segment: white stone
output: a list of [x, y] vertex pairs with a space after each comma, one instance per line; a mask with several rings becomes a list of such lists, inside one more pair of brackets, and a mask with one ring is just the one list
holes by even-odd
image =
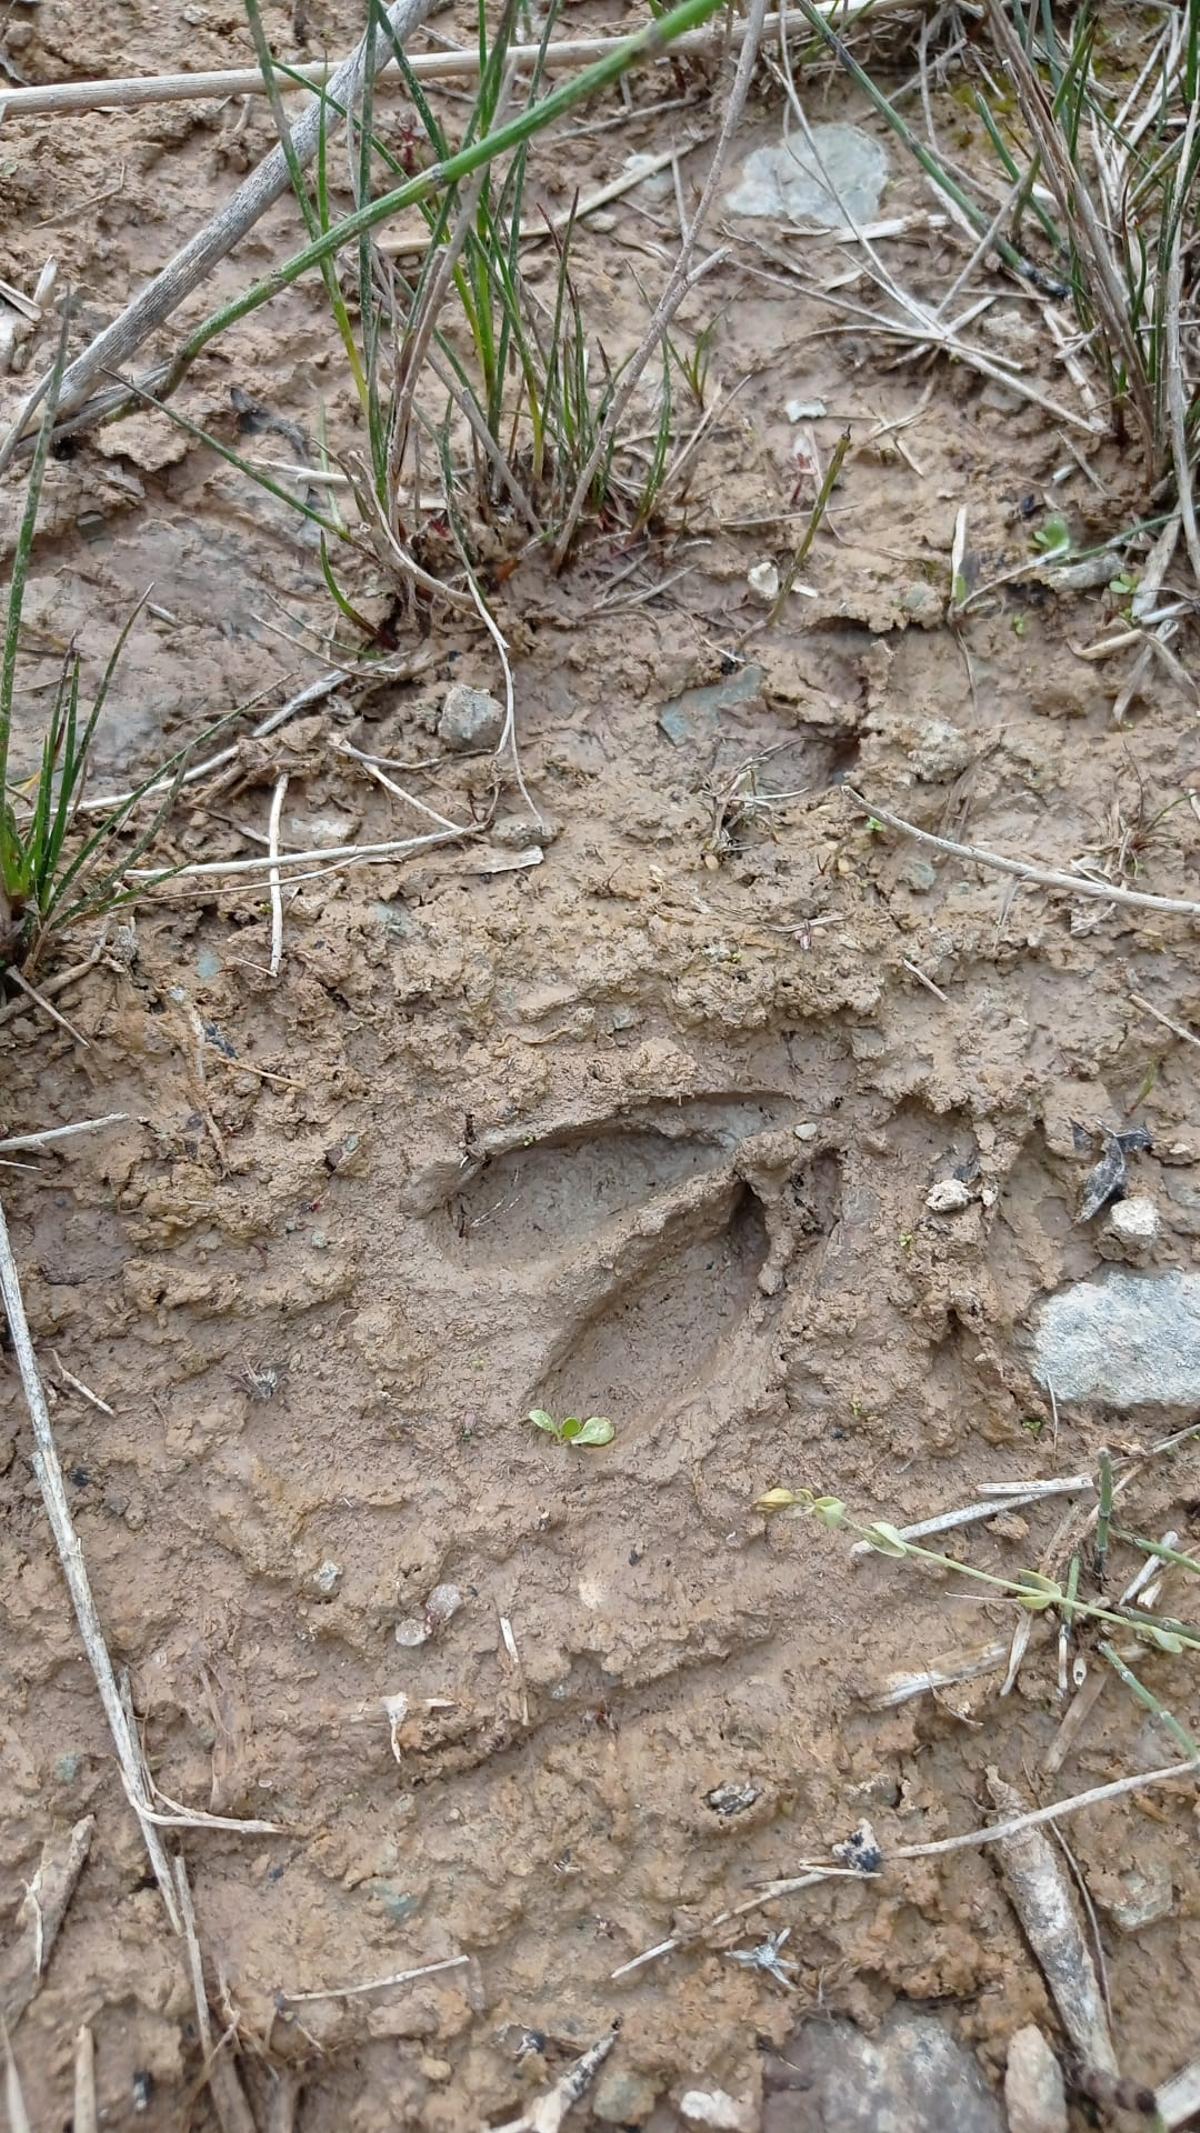
[[738, 2101], [722, 2090], [688, 2090], [681, 2096], [679, 2106], [682, 2115], [689, 2123], [719, 2129], [719, 2133], [753, 2133], [758, 2119], [752, 2106]]
[[1156, 1204], [1146, 1195], [1132, 1195], [1115, 1203], [1110, 1209], [1098, 1238], [1098, 1249], [1103, 1257], [1142, 1265], [1150, 1256], [1159, 1236], [1160, 1220]]
[[968, 1188], [961, 1180], [950, 1178], [935, 1183], [927, 1194], [925, 1203], [928, 1210], [936, 1214], [949, 1214], [964, 1211], [970, 1203], [971, 1196]]
[[751, 567], [747, 574], [747, 583], [752, 596], [765, 605], [771, 605], [778, 597], [780, 586], [778, 570], [773, 561], [763, 561]]

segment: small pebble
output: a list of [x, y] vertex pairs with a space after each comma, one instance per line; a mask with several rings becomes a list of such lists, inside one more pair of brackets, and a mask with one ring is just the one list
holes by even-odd
[[961, 1180], [950, 1178], [935, 1183], [926, 1196], [926, 1208], [934, 1214], [949, 1214], [963, 1211], [969, 1206], [971, 1196], [967, 1186]]
[[415, 1649], [427, 1642], [431, 1633], [424, 1616], [409, 1616], [398, 1621], [395, 1627], [395, 1642], [403, 1648]]
[[773, 561], [764, 561], [751, 567], [747, 574], [747, 585], [754, 598], [764, 605], [772, 605], [779, 595], [780, 584], [778, 569]]
[[1158, 1211], [1152, 1199], [1144, 1195], [1132, 1195], [1113, 1204], [1108, 1214], [1097, 1241], [1102, 1257], [1137, 1265], [1147, 1262], [1158, 1239], [1160, 1224]]
[[312, 1583], [317, 1593], [324, 1597], [331, 1597], [336, 1591], [343, 1575], [341, 1567], [330, 1559], [324, 1559], [313, 1576]]
[[1017, 2031], [1009, 2043], [1004, 2093], [1010, 2133], [1067, 2133], [1068, 2122], [1062, 2073], [1055, 2055], [1037, 2026], [1029, 2025]]
[[437, 735], [447, 748], [455, 752], [487, 751], [495, 748], [501, 739], [505, 720], [504, 708], [489, 692], [456, 682], [447, 691], [438, 722]]
[[438, 1628], [449, 1622], [463, 1605], [463, 1595], [457, 1586], [450, 1584], [440, 1584], [431, 1592], [426, 1604], [426, 1618], [431, 1630]]

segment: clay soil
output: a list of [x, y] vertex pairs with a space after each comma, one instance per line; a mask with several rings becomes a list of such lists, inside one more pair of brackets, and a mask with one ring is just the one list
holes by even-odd
[[[680, 2128], [686, 2091], [720, 2091], [755, 2129], [773, 2059], [803, 2018], [878, 2024], [898, 2001], [937, 2012], [997, 2085], [1013, 2030], [1055, 2018], [989, 1853], [966, 1850], [873, 1880], [830, 1881], [706, 1936], [691, 1929], [870, 1822], [885, 1850], [980, 1826], [989, 1764], [1041, 1801], [1174, 1757], [1156, 1724], [1111, 1682], [1055, 1775], [1042, 1768], [1061, 1721], [1055, 1638], [1038, 1628], [1012, 1694], [1001, 1673], [881, 1712], [870, 1701], [890, 1674], [1011, 1633], [1012, 1612], [755, 1501], [776, 1485], [840, 1495], [863, 1518], [916, 1519], [976, 1497], [983, 1482], [1094, 1471], [1098, 1449], [1148, 1446], [1187, 1416], [1050, 1408], [1029, 1367], [1038, 1296], [1098, 1265], [1072, 1123], [1149, 1126], [1136, 1177], [1163, 1217], [1156, 1265], [1193, 1265], [1200, 1225], [1194, 1052], [1130, 1000], [1194, 1024], [1200, 999], [1192, 924], [1015, 884], [871, 827], [846, 788], [952, 837], [1197, 897], [1195, 703], [1163, 664], [1115, 726], [1125, 660], [1083, 661], [1123, 605], [1119, 590], [1052, 591], [1039, 580], [1032, 532], [1056, 511], [1084, 549], [1145, 510], [1141, 471], [1112, 440], [1090, 443], [973, 374], [838, 325], [809, 289], [850, 272], [852, 247], [729, 222], [729, 256], [688, 302], [684, 341], [716, 317], [710, 404], [734, 386], [661, 533], [635, 546], [594, 525], [560, 579], [534, 558], [485, 582], [513, 654], [523, 772], [549, 827], [542, 864], [514, 868], [529, 830], [511, 783], [478, 840], [305, 883], [288, 900], [277, 982], [263, 891], [174, 884], [61, 999], [75, 1038], [19, 1005], [0, 1033], [8, 1133], [119, 1111], [126, 1123], [4, 1172], [3, 1194], [78, 1530], [114, 1661], [126, 1670], [151, 1772], [168, 1799], [279, 1832], [183, 1834], [217, 2033], [230, 2028], [254, 2122], [328, 2133], [499, 2126], [619, 2020], [620, 2038], [577, 2122]], [[119, 785], [237, 702], [281, 703], [325, 670], [329, 609], [309, 528], [159, 416], [89, 436], [51, 467], [27, 610], [23, 747], [69, 639], [95, 664], [150, 581], [102, 738], [100, 776]], [[213, 2126], [189, 1981], [121, 1785], [40, 1505], [26, 1414], [10, 1370], [0, 1442], [0, 1859], [6, 1932], [48, 1837], [94, 1815], [90, 1857], [15, 2047], [35, 2127], [68, 2124], [75, 2032], [92, 2026], [103, 2126]], [[3, 277], [28, 290], [53, 251], [90, 331], [167, 256], [270, 144], [264, 106], [202, 104], [6, 124], [0, 135]], [[496, 766], [440, 748], [435, 720], [450, 681], [503, 691], [493, 646], [469, 616], [440, 607], [402, 625], [388, 681], [348, 685], [180, 803], [165, 848], [181, 859], [260, 851], [275, 777], [290, 772], [283, 836], [290, 846], [405, 836], [415, 818], [332, 747], [336, 741], [411, 767], [402, 782], [453, 819], [487, 818]], [[1095, 1904], [1124, 2071], [1157, 2082], [1193, 2050], [1200, 1961], [1194, 1795], [1183, 1786], [1075, 1817], [1069, 1842]], [[293, 463], [352, 411], [327, 320], [307, 291], [257, 315], [199, 367], [180, 404], [242, 450]], [[240, 63], [251, 47], [236, 8], [47, 0], [0, 16], [7, 61], [29, 80]], [[579, 233], [578, 291], [612, 355], [633, 345], [679, 239], [669, 170]], [[639, 81], [622, 125], [580, 134], [538, 169], [548, 206], [675, 141], [690, 201], [703, 177], [711, 71]], [[798, 593], [770, 626], [746, 571], [788, 553], [812, 503], [794, 444], [810, 428], [824, 457], [848, 424], [856, 447]], [[914, 218], [886, 255], [909, 284], [943, 293], [965, 260], [896, 150], [884, 212]], [[1129, 1523], [1194, 1547], [1200, 1464], [1188, 1445], [1143, 1469]], [[1001, 282], [982, 332], [1078, 408], [1038, 308]], [[1040, 1560], [1063, 1514], [1060, 1499], [959, 1537], [971, 1559], [1009, 1575]], [[300, 22], [267, 12], [277, 50], [343, 50], [354, 29], [346, 0]], [[230, 295], [296, 239], [284, 204], [216, 278]], [[523, 1421], [531, 1406], [614, 1421], [607, 1449], [569, 1450]], [[946, 612], [954, 518], [965, 504], [970, 586], [1012, 575], [958, 620]], [[791, 1989], [728, 1957], [762, 1936], [790, 1924]], [[1169, 1656], [1144, 1661], [1155, 1691], [1194, 1724], [1194, 1671]], [[296, 2000], [461, 1955], [469, 1962], [390, 1992]], [[743, 147], [778, 137], [779, 93], [762, 80]], [[874, 122], [826, 78], [813, 113]], [[926, 1195], [948, 1177], [967, 1185], [965, 1208], [933, 1215]], [[622, 1963], [678, 1933], [688, 1944], [622, 1980]], [[895, 83], [914, 65], [907, 31], [882, 46]], [[1150, 1924], [1120, 1926], [1146, 1887], [1164, 1892]], [[88, 953], [95, 928], [61, 945], [45, 976]], [[619, 28], [614, 11], [581, 6], [570, 28]]]

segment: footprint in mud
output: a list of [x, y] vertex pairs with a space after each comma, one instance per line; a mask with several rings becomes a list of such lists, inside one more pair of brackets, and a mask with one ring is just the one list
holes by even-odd
[[779, 1123], [785, 1107], [778, 1099], [696, 1099], [676, 1107], [668, 1124], [601, 1122], [587, 1129], [567, 1129], [487, 1157], [476, 1171], [445, 1203], [445, 1217], [458, 1244], [477, 1262], [535, 1259], [558, 1253], [619, 1215], [725, 1162], [743, 1141]]
[[554, 1413], [595, 1412], [619, 1418], [622, 1440], [672, 1413], [701, 1405], [726, 1385], [737, 1406], [761, 1336], [753, 1321], [767, 1309], [758, 1289], [758, 1276], [768, 1257], [769, 1238], [762, 1208], [752, 1190], [738, 1182], [715, 1208], [689, 1209], [656, 1240], [652, 1261], [616, 1284], [562, 1339], [537, 1388], [535, 1402]]

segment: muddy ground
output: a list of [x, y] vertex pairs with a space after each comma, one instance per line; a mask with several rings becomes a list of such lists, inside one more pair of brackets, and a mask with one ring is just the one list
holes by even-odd
[[[278, 982], [262, 890], [168, 889], [61, 1000], [77, 1038], [17, 1007], [0, 1035], [8, 1132], [122, 1110], [126, 1123], [5, 1174], [4, 1198], [86, 1562], [159, 1788], [177, 1803], [279, 1825], [272, 1837], [190, 1830], [183, 1839], [218, 2028], [232, 2026], [255, 2121], [320, 2133], [499, 2125], [618, 2020], [621, 2036], [591, 2097], [597, 2124], [681, 2127], [687, 2091], [721, 2091], [750, 2133], [798, 2021], [932, 2009], [997, 2085], [1013, 2031], [1055, 2018], [989, 1853], [974, 1850], [779, 1900], [791, 1986], [728, 1958], [763, 1937], [757, 1913], [615, 1982], [615, 1969], [871, 1822], [885, 1850], [981, 1825], [987, 1765], [1046, 1800], [1173, 1757], [1157, 1726], [1111, 1683], [1058, 1771], [1043, 1769], [1061, 1720], [1053, 1637], [1038, 1634], [1010, 1697], [1000, 1674], [881, 1713], [869, 1700], [891, 1673], [1011, 1632], [1012, 1613], [754, 1502], [773, 1485], [838, 1494], [860, 1515], [910, 1520], [976, 1497], [983, 1482], [1081, 1472], [1159, 1438], [1186, 1415], [1050, 1409], [1028, 1366], [1037, 1297], [1098, 1265], [1070, 1122], [1148, 1125], [1137, 1177], [1163, 1218], [1156, 1266], [1195, 1264], [1200, 1214], [1194, 1051], [1130, 1002], [1136, 993], [1184, 1025], [1200, 1016], [1194, 925], [1018, 885], [873, 829], [844, 787], [948, 835], [1182, 896], [1197, 895], [1195, 703], [1163, 666], [1115, 726], [1124, 663], [1081, 660], [1123, 605], [1118, 590], [1054, 593], [1036, 579], [1032, 532], [1056, 511], [1084, 548], [1138, 515], [1141, 473], [1112, 442], [1089, 443], [975, 375], [842, 330], [809, 288], [848, 271], [837, 241], [730, 223], [731, 252], [684, 313], [692, 332], [717, 316], [711, 396], [746, 379], [700, 454], [690, 504], [637, 549], [595, 528], [560, 580], [533, 559], [490, 591], [513, 653], [523, 771], [550, 829], [542, 865], [505, 871], [529, 833], [515, 791], [478, 841], [310, 882], [288, 899]], [[94, 1813], [92, 1850], [43, 1984], [13, 2039], [35, 2127], [68, 2123], [75, 2032], [93, 2027], [102, 2125], [213, 2125], [182, 1951], [167, 1928], [52, 1554], [14, 1376], [2, 1431], [0, 1842], [7, 1928], [47, 1837]], [[324, 670], [329, 611], [308, 529], [159, 417], [104, 431], [52, 466], [27, 615], [26, 747], [57, 656], [73, 633], [95, 661], [151, 578], [101, 747], [117, 784], [238, 701], [280, 703]], [[264, 108], [205, 104], [5, 125], [0, 137], [3, 277], [28, 290], [51, 250], [95, 327], [269, 145]], [[411, 678], [345, 689], [241, 758], [239, 783], [197, 787], [170, 832], [179, 858], [259, 850], [275, 776], [290, 771], [283, 835], [292, 846], [407, 835], [414, 818], [331, 748], [339, 738], [410, 767], [409, 786], [455, 820], [486, 816], [493, 762], [445, 755], [433, 731], [448, 682], [502, 687], [491, 643], [446, 610], [397, 646]], [[1069, 1842], [1096, 1907], [1124, 2072], [1153, 2083], [1190, 2054], [1200, 1971], [1194, 1792], [1168, 1788], [1073, 1819]], [[29, 80], [234, 63], [250, 46], [235, 9], [44, 3], [0, 16], [7, 58]], [[320, 405], [349, 410], [320, 310], [299, 295], [254, 319], [198, 370], [182, 404], [244, 447], [294, 459], [296, 440], [236, 424], [231, 387], [312, 441]], [[679, 238], [669, 172], [579, 236], [579, 290], [616, 350], [633, 344]], [[859, 446], [787, 613], [770, 627], [745, 574], [795, 539], [799, 432], [828, 452], [846, 423]], [[682, 94], [685, 106], [575, 137], [569, 173], [589, 183], [712, 124], [705, 70], [637, 86], [634, 106]], [[888, 263], [915, 286], [945, 291], [965, 257], [893, 150]], [[1195, 1546], [1200, 1464], [1188, 1445], [1143, 1470], [1130, 1523]], [[1081, 404], [1032, 306], [1003, 285], [982, 330], [1074, 408]], [[1061, 1501], [976, 1528], [960, 1551], [1008, 1575], [1040, 1559]], [[613, 1419], [610, 1447], [571, 1451], [522, 1421], [529, 1408]], [[1016, 574], [959, 619], [947, 615], [951, 538], [966, 505], [970, 586]], [[295, 236], [283, 206], [218, 278], [230, 294]], [[468, 1964], [367, 1997], [289, 2000], [461, 1955]], [[1193, 1723], [1187, 1660], [1161, 1656], [1144, 1674]], [[348, 41], [343, 0], [308, 17], [308, 53]], [[743, 149], [778, 134], [778, 91], [763, 80]], [[813, 109], [873, 123], [824, 80]], [[932, 1185], [964, 1180], [967, 1206], [931, 1214]], [[614, 28], [616, 12], [580, 6], [571, 27]], [[887, 49], [897, 82], [912, 71], [905, 31]], [[1129, 1926], [1144, 1886], [1160, 1892], [1152, 1923]], [[292, 18], [271, 10], [277, 48], [298, 50]], [[681, 162], [694, 201], [707, 150]], [[828, 411], [790, 424], [794, 396]]]

